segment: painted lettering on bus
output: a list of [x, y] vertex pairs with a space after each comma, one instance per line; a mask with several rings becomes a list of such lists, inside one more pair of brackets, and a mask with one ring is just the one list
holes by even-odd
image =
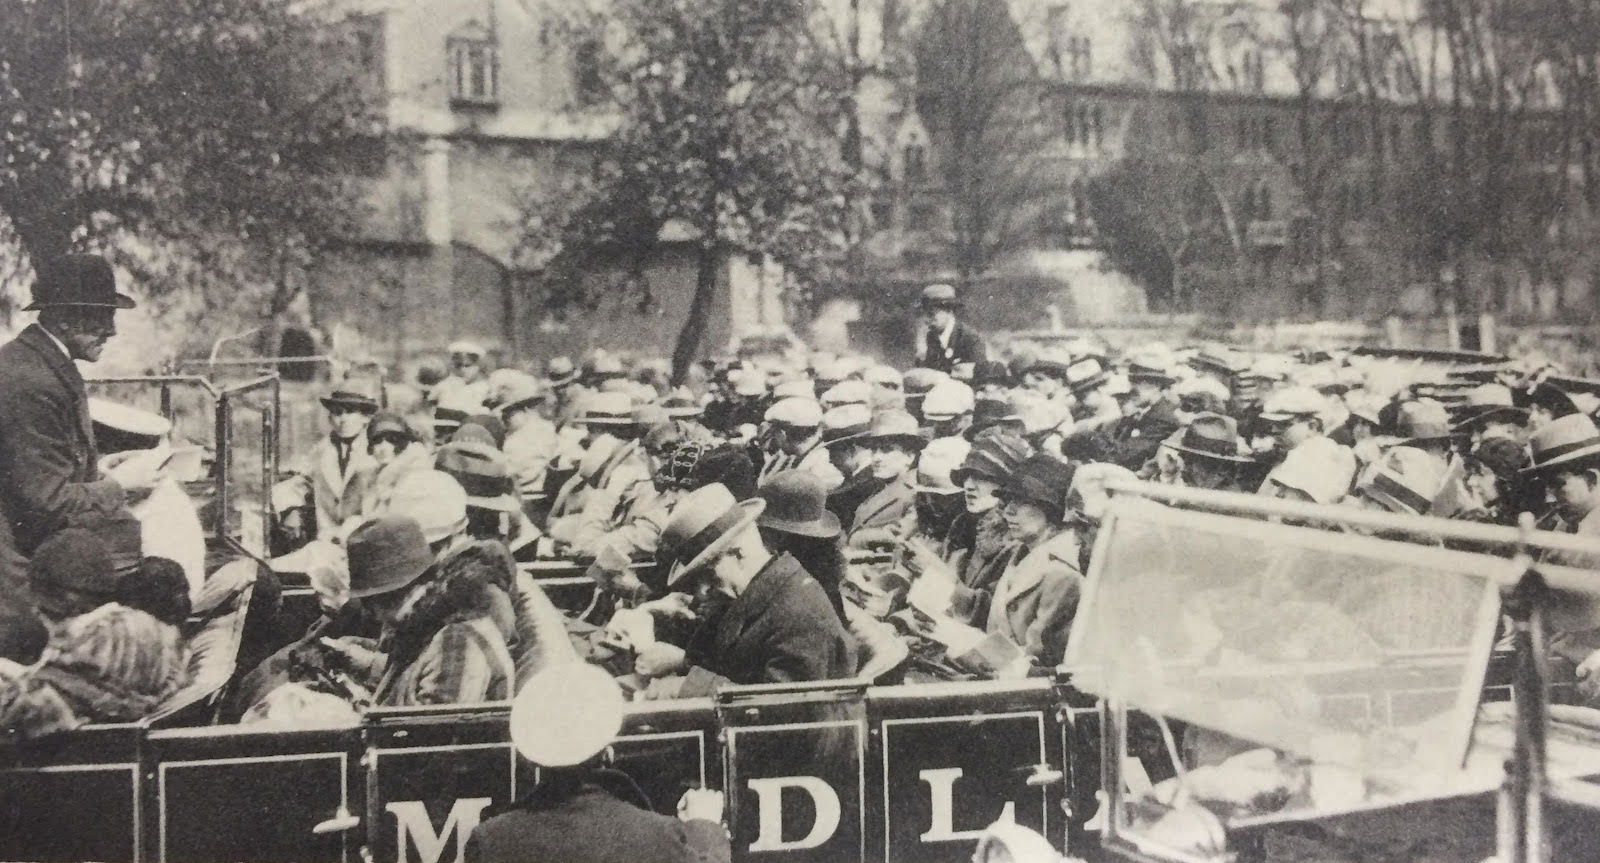
[[[987, 824], [971, 829], [959, 831], [955, 829], [954, 792], [956, 782], [965, 774], [963, 768], [955, 767], [919, 771], [919, 778], [929, 786], [931, 803], [931, 823], [929, 829], [918, 837], [922, 842], [972, 841], [979, 838]], [[1007, 801], [997, 821], [1015, 822], [1015, 801]]]
[[395, 816], [397, 828], [396, 852], [398, 863], [408, 863], [408, 849], [415, 846], [418, 863], [442, 863], [449, 839], [454, 838], [454, 855], [449, 859], [455, 863], [463, 861], [466, 843], [473, 829], [479, 824], [483, 812], [491, 803], [491, 797], [459, 798], [453, 804], [440, 830], [435, 832], [425, 805], [422, 801], [399, 801], [387, 803], [385, 810]]

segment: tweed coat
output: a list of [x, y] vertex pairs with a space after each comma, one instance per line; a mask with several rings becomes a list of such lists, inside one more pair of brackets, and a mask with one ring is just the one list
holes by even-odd
[[99, 478], [97, 447], [88, 412], [84, 382], [73, 362], [36, 323], [0, 349], [0, 487], [0, 584], [8, 589], [24, 580], [25, 560], [46, 537], [68, 525], [89, 522], [119, 512], [125, 503], [122, 489], [113, 481]]
[[988, 632], [1004, 634], [1040, 663], [1052, 667], [1061, 662], [1081, 592], [1083, 577], [1079, 568], [1080, 550], [1076, 534], [1069, 528], [1031, 549], [1017, 548], [1010, 564], [994, 587], [986, 628]]

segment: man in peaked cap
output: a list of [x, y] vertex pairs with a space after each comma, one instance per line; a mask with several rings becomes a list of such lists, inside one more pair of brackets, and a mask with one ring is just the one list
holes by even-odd
[[975, 396], [971, 387], [961, 381], [949, 380], [936, 385], [924, 397], [921, 411], [923, 424], [928, 428], [930, 439], [961, 437], [971, 428], [975, 412]]
[[657, 679], [684, 674], [673, 682], [653, 684], [646, 694], [652, 697], [687, 697], [711, 695], [720, 685], [796, 682], [848, 678], [856, 673], [855, 646], [820, 585], [788, 553], [774, 556], [766, 549], [756, 524], [766, 504], [759, 498], [738, 503], [726, 488], [715, 483], [690, 493], [676, 507], [661, 537], [657, 558], [668, 570], [668, 588], [704, 594], [717, 591], [734, 599], [718, 618], [708, 638], [695, 637], [693, 643], [707, 646], [692, 653], [661, 643], [639, 652], [634, 670], [644, 678]]
[[957, 319], [957, 312], [961, 306], [953, 286], [946, 284], [933, 284], [923, 289], [920, 300], [921, 311], [926, 322], [924, 337], [916, 349], [919, 365], [954, 374], [960, 369], [968, 379], [975, 364], [987, 360], [987, 350], [980, 334]]
[[132, 299], [117, 292], [114, 273], [105, 258], [87, 255], [73, 255], [37, 263], [32, 303], [25, 309], [39, 311], [39, 319], [0, 350], [0, 595], [0, 602], [27, 595], [23, 581], [27, 558], [46, 537], [72, 523], [83, 523], [120, 512], [126, 492], [141, 494], [153, 488], [159, 477], [154, 465], [135, 459], [111, 468], [112, 477], [103, 477], [83, 380], [74, 361], [97, 362], [107, 341], [116, 334], [115, 312], [135, 307]]

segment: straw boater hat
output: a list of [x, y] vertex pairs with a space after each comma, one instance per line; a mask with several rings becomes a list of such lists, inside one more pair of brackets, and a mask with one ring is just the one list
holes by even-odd
[[1157, 348], [1150, 348], [1135, 353], [1129, 357], [1126, 375], [1133, 382], [1154, 382], [1169, 385], [1176, 383], [1179, 379], [1173, 371], [1174, 361], [1170, 351]]
[[925, 395], [922, 406], [922, 416], [926, 422], [946, 422], [975, 411], [975, 395], [971, 387], [961, 381], [949, 380], [938, 384]]
[[49, 307], [70, 306], [131, 310], [137, 306], [133, 299], [116, 291], [115, 276], [109, 263], [99, 255], [66, 255], [36, 266], [36, 280], [32, 290], [32, 301], [23, 311], [35, 311]]
[[551, 388], [558, 389], [566, 386], [576, 381], [579, 375], [579, 370], [570, 358], [565, 356], [557, 356], [552, 358], [546, 363], [545, 374], [547, 382]]
[[792, 469], [775, 473], [759, 486], [758, 496], [766, 505], [756, 522], [760, 527], [798, 536], [824, 539], [838, 536], [842, 528], [839, 518], [826, 508], [827, 488], [822, 479], [809, 471]]
[[452, 355], [466, 355], [481, 358], [487, 353], [484, 347], [476, 341], [463, 339], [452, 342], [448, 347], [447, 352]]
[[865, 405], [855, 404], [846, 404], [826, 410], [822, 419], [823, 439], [825, 444], [830, 446], [841, 443], [857, 441], [866, 435], [871, 425], [872, 413]]
[[1484, 383], [1468, 391], [1465, 399], [1451, 410], [1453, 421], [1452, 431], [1462, 432], [1471, 430], [1491, 421], [1522, 423], [1527, 420], [1528, 410], [1515, 404], [1516, 399], [1510, 387], [1495, 383]]
[[823, 417], [823, 410], [814, 399], [797, 396], [780, 399], [765, 411], [763, 418], [766, 422], [802, 430], [814, 430], [821, 424]]
[[1529, 446], [1532, 457], [1531, 465], [1523, 469], [1522, 474], [1540, 474], [1559, 469], [1586, 469], [1600, 464], [1600, 430], [1590, 418], [1581, 414], [1571, 414], [1551, 421], [1530, 435]]
[[931, 441], [918, 457], [913, 492], [944, 495], [963, 491], [952, 476], [963, 464], [973, 446], [964, 439], [959, 437], [947, 437]]
[[1399, 445], [1410, 446], [1426, 443], [1447, 441], [1453, 438], [1448, 415], [1442, 404], [1432, 400], [1421, 400], [1403, 403], [1400, 408], [1397, 423], [1400, 438]]
[[1387, 451], [1366, 477], [1360, 487], [1361, 493], [1393, 512], [1404, 514], [1427, 515], [1444, 481], [1444, 467], [1437, 458], [1424, 451], [1407, 446], [1395, 446]]
[[575, 424], [590, 426], [625, 426], [633, 424], [633, 409], [632, 400], [625, 394], [614, 392], [599, 392], [590, 394], [581, 402], [579, 414], [571, 421]]
[[823, 392], [820, 398], [820, 402], [823, 408], [829, 409], [848, 404], [868, 405], [872, 397], [872, 386], [864, 381], [846, 380], [834, 385]]
[[1288, 386], [1271, 393], [1265, 399], [1260, 416], [1263, 420], [1271, 422], [1288, 422], [1294, 420], [1321, 416], [1327, 407], [1326, 397], [1309, 387], [1299, 386]]
[[1080, 395], [1106, 382], [1109, 378], [1109, 374], [1100, 360], [1094, 357], [1084, 357], [1073, 362], [1067, 367], [1065, 379], [1069, 388], [1074, 395]]
[[533, 764], [548, 768], [568, 767], [584, 763], [604, 751], [621, 730], [626, 712], [626, 702], [620, 687], [608, 673], [598, 667], [580, 661], [559, 661], [533, 674], [521, 687], [512, 703], [509, 725], [511, 742], [521, 756]]
[[680, 500], [663, 530], [658, 546], [658, 560], [668, 563], [667, 585], [671, 587], [716, 560], [742, 531], [755, 523], [765, 509], [767, 503], [759, 498], [738, 502], [727, 487], [719, 483], [713, 483], [691, 492]]
[[1237, 430], [1236, 422], [1230, 417], [1212, 413], [1204, 413], [1194, 417], [1184, 429], [1177, 441], [1167, 445], [1172, 449], [1185, 455], [1235, 464], [1251, 463], [1253, 459], [1243, 451]]
[[505, 388], [499, 410], [503, 418], [507, 414], [533, 406], [548, 400], [551, 391], [531, 376], [527, 376], [526, 379], [519, 378], [512, 381]]
[[695, 398], [692, 392], [682, 386], [669, 392], [661, 403], [663, 408], [670, 419], [691, 419], [701, 417], [704, 412], [704, 407]]

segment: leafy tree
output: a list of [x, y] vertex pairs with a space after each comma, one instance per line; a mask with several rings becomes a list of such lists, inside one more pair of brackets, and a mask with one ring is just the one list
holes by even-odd
[[805, 0], [620, 0], [609, 9], [607, 78], [621, 123], [597, 165], [592, 204], [573, 217], [563, 254], [580, 255], [597, 246], [638, 249], [670, 221], [687, 226], [697, 243], [695, 292], [673, 354], [673, 379], [682, 380], [698, 353], [719, 288], [719, 276], [726, 257], [739, 254], [772, 259], [802, 284], [828, 278], [842, 258], [843, 177], [831, 124], [837, 101], [819, 67]]
[[[153, 290], [201, 287], [234, 294], [245, 279], [267, 286], [259, 311], [271, 315], [284, 310], [299, 288], [291, 272], [305, 266], [327, 243], [348, 235], [360, 211], [353, 169], [383, 158], [380, 131], [369, 108], [373, 76], [351, 48], [349, 22], [316, 3], [275, 0], [0, 0], [0, 217], [16, 249], [30, 261], [91, 245], [118, 247], [123, 261], [147, 277]], [[234, 296], [204, 297], [204, 306], [232, 301]]]

